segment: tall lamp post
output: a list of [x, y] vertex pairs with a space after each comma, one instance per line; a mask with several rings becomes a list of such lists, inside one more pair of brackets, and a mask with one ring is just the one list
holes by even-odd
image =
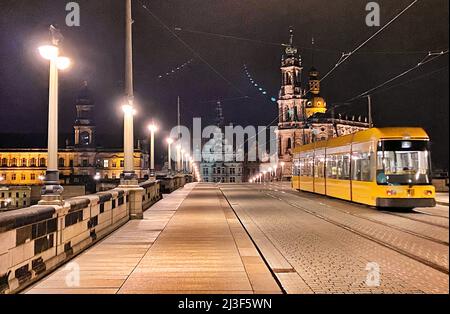
[[182, 162], [181, 151], [182, 150], [181, 145], [177, 145], [176, 148], [177, 151], [176, 152], [177, 157], [176, 168], [176, 172], [178, 173], [180, 172], [182, 167], [181, 162]]
[[66, 57], [60, 56], [59, 43], [63, 37], [55, 27], [51, 24], [50, 29], [52, 40], [52, 44], [39, 47], [39, 52], [42, 57], [50, 62], [49, 81], [49, 103], [48, 126], [48, 158], [46, 174], [44, 182], [44, 186], [42, 193], [41, 204], [52, 204], [61, 205], [63, 200], [61, 195], [64, 189], [59, 185], [58, 156], [58, 89], [59, 85], [58, 78], [59, 70], [64, 70], [70, 67], [71, 63], [70, 59]]
[[171, 175], [172, 171], [172, 158], [171, 153], [172, 155], [171, 147], [174, 141], [172, 138], [167, 138], [166, 143], [167, 141], [168, 147], [168, 174]]
[[278, 181], [278, 165], [275, 165], [274, 168], [274, 181]]
[[284, 172], [285, 162], [281, 162], [280, 164], [281, 168], [281, 182], [283, 182]]
[[133, 25], [132, 14], [132, 5], [131, 0], [126, 0], [126, 25], [125, 56], [125, 92], [126, 104], [122, 107], [124, 114], [124, 169], [122, 177], [123, 181], [121, 185], [126, 186], [133, 186], [137, 185], [136, 175], [134, 169], [134, 116], [136, 112], [134, 108], [133, 66], [132, 23]]
[[185, 168], [184, 159], [185, 150], [181, 148], [180, 147], [181, 161], [181, 169], [180, 169], [182, 174], [186, 173], [185, 172]]
[[186, 162], [185, 169], [186, 173], [189, 174], [190, 172], [190, 158], [191, 158], [189, 154], [186, 154], [185, 157], [185, 161], [186, 159], [185, 164]]
[[149, 168], [150, 172], [149, 174], [150, 178], [154, 178], [155, 176], [155, 134], [158, 130], [158, 126], [153, 123], [149, 125], [148, 128], [150, 132], [150, 161], [149, 165], [150, 169]]

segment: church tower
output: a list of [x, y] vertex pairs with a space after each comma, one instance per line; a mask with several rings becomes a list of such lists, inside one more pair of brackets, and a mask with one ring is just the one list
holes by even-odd
[[75, 135], [75, 148], [95, 148], [95, 126], [93, 116], [94, 104], [91, 93], [88, 88], [88, 83], [85, 81], [82, 88], [78, 94], [76, 101], [76, 109], [77, 113], [74, 127]]
[[327, 109], [327, 105], [325, 99], [320, 96], [320, 82], [319, 73], [313, 66], [309, 73], [309, 92], [307, 96], [306, 95], [307, 100], [305, 112], [307, 119], [317, 113], [326, 113]]
[[285, 163], [284, 171], [284, 175], [290, 177], [292, 166], [292, 154], [295, 146], [302, 145], [305, 141], [305, 133], [304, 129], [305, 123], [305, 110], [306, 100], [303, 96], [304, 92], [302, 88], [302, 59], [297, 49], [294, 45], [294, 33], [292, 28], [290, 31], [289, 44], [287, 44], [282, 58], [281, 67], [282, 83], [278, 103], [279, 112], [278, 137], [278, 156], [280, 161]]

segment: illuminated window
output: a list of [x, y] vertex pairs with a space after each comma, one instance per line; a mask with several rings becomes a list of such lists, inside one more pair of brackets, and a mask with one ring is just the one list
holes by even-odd
[[103, 167], [105, 168], [109, 168], [109, 160], [104, 160], [103, 163]]
[[81, 145], [85, 145], [85, 146], [90, 144], [90, 136], [88, 132], [82, 132], [80, 135], [80, 143]]

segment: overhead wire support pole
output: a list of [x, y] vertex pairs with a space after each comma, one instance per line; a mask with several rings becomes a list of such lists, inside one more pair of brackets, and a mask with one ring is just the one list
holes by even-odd
[[372, 102], [371, 95], [367, 95], [368, 105], [368, 118], [369, 128], [372, 128], [373, 127], [372, 112]]

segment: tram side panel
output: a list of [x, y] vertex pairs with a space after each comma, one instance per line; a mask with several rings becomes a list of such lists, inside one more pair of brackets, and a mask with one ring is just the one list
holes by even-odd
[[315, 151], [314, 162], [314, 191], [319, 194], [326, 195], [326, 186], [325, 171], [326, 159], [325, 148], [320, 148]]
[[300, 169], [299, 186], [299, 190], [310, 192], [314, 192], [314, 180], [313, 176], [314, 166], [314, 151], [309, 151], [300, 153]]
[[369, 141], [371, 142], [359, 143], [355, 143], [352, 145], [351, 166], [351, 171], [352, 201], [373, 206], [376, 206], [377, 193], [379, 188], [376, 182], [376, 149], [375, 142]]
[[351, 145], [349, 144], [343, 146], [327, 148], [326, 153], [326, 194], [331, 197], [337, 198], [350, 201], [351, 199], [350, 165], [350, 159]]
[[292, 188], [296, 190], [300, 190], [300, 170], [301, 172], [300, 165], [300, 153], [299, 155], [298, 153], [294, 155], [293, 163], [292, 180], [291, 184]]

